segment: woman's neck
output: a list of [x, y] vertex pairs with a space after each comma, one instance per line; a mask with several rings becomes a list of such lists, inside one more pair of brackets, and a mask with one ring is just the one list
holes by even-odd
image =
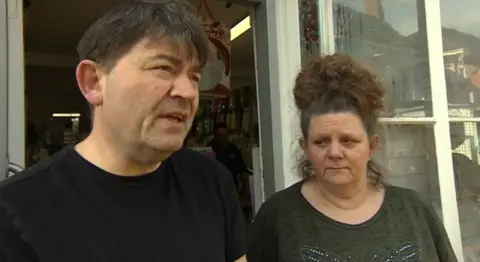
[[353, 210], [358, 208], [369, 199], [370, 196], [372, 196], [373, 188], [365, 181], [360, 181], [346, 185], [338, 185], [326, 184], [317, 180], [313, 179], [311, 183], [314, 191], [317, 192], [317, 196], [324, 205], [328, 205], [344, 210]]
[[326, 186], [312, 179], [306, 181], [302, 187], [302, 193], [306, 200], [318, 211], [329, 218], [339, 222], [351, 225], [357, 225], [365, 222], [369, 220], [378, 213], [383, 203], [385, 190], [376, 188], [367, 184], [346, 187], [345, 185], [336, 187]]

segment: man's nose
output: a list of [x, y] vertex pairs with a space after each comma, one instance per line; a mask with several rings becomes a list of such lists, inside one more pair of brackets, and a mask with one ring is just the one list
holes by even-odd
[[171, 96], [174, 97], [178, 97], [189, 100], [194, 100], [198, 95], [198, 83], [193, 80], [186, 74], [181, 74], [175, 79], [171, 92]]

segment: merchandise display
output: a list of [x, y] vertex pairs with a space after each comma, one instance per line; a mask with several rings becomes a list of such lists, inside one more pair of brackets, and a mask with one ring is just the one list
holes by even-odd
[[205, 146], [213, 139], [215, 126], [219, 124], [224, 124], [229, 128], [231, 142], [240, 147], [242, 144], [254, 142], [250, 141], [253, 136], [256, 126], [252, 117], [255, 113], [255, 91], [250, 87], [243, 87], [231, 91], [229, 97], [212, 97], [200, 100], [198, 111], [192, 127], [191, 134], [195, 139], [199, 146]]

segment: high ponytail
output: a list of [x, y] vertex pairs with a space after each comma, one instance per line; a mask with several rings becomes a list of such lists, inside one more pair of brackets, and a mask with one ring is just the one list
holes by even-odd
[[[300, 121], [303, 139], [307, 139], [310, 122], [312, 116], [329, 113], [352, 112], [356, 114], [361, 118], [366, 130], [369, 135], [375, 134], [377, 123], [380, 113], [384, 106], [383, 99], [385, 94], [385, 90], [376, 76], [354, 61], [351, 57], [341, 54], [335, 54], [316, 58], [300, 71], [296, 79], [293, 92], [295, 100], [296, 106], [300, 113]], [[298, 161], [298, 170], [302, 177], [306, 178], [313, 174], [313, 170], [308, 160], [302, 154]], [[370, 180], [376, 184], [382, 182], [380, 169], [372, 161], [368, 165]]]

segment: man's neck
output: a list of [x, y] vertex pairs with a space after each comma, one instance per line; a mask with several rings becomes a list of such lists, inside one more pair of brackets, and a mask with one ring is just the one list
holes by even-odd
[[227, 143], [218, 141], [215, 141], [214, 143], [216, 146], [217, 147], [220, 149], [224, 150], [228, 148], [229, 144], [227, 141]]
[[83, 158], [102, 169], [110, 173], [121, 176], [139, 176], [150, 173], [157, 169], [160, 166], [161, 162], [150, 164], [141, 163], [127, 156], [127, 152], [123, 152], [113, 145], [106, 139], [92, 131], [92, 134], [83, 141], [76, 145], [75, 149]]

